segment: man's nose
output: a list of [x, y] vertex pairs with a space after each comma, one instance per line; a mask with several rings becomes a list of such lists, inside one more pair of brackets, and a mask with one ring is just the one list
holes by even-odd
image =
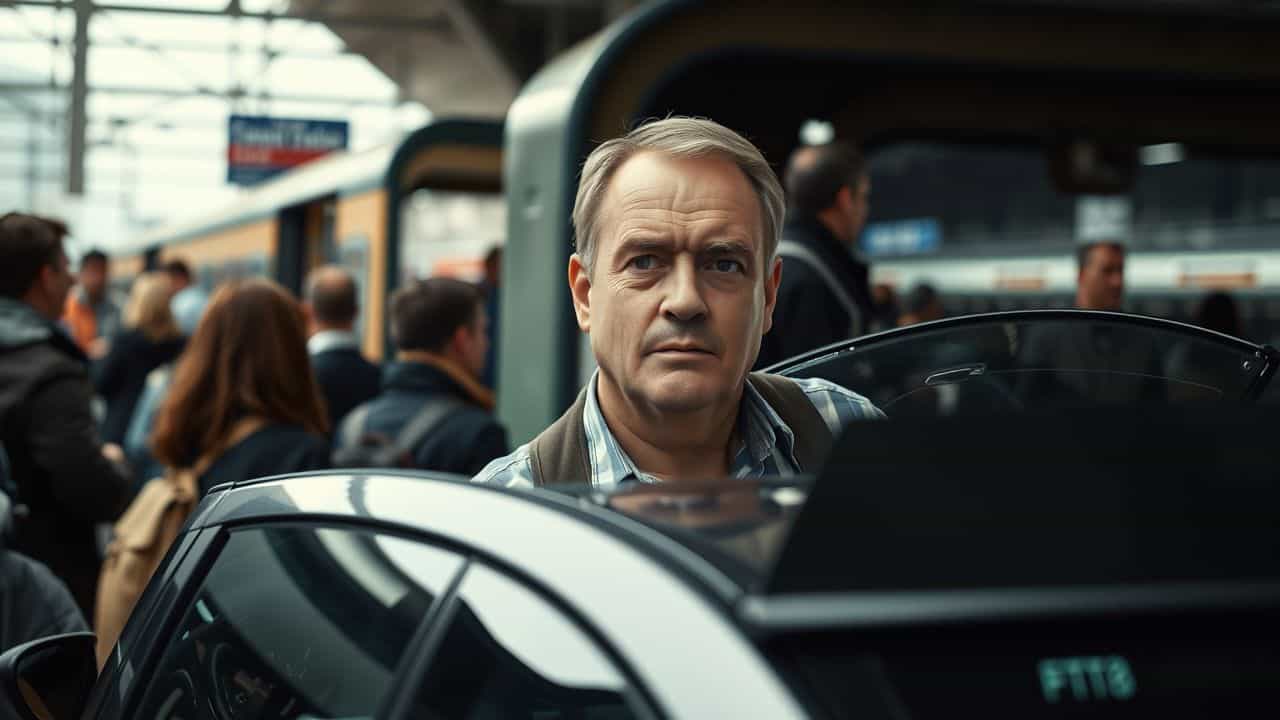
[[699, 287], [697, 269], [692, 259], [681, 258], [675, 265], [667, 280], [667, 290], [661, 309], [664, 314], [674, 319], [684, 321], [695, 319], [706, 314], [707, 308]]

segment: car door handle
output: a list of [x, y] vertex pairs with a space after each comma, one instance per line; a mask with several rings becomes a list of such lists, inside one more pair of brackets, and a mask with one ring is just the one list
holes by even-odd
[[925, 379], [925, 385], [930, 386], [962, 382], [972, 377], [984, 375], [986, 367], [983, 362], [971, 365], [954, 368], [931, 374]]

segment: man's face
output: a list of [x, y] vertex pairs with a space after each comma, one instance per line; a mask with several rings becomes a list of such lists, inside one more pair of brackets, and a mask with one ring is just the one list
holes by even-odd
[[83, 263], [79, 273], [79, 280], [86, 293], [91, 297], [96, 299], [101, 297], [105, 289], [107, 277], [107, 266], [105, 262], [99, 261], [92, 261]]
[[850, 246], [856, 246], [860, 234], [867, 220], [869, 213], [869, 198], [871, 190], [870, 178], [865, 174], [860, 177], [856, 187], [850, 188], [850, 201], [846, 210], [850, 229]]
[[42, 307], [36, 307], [40, 312], [50, 319], [55, 320], [61, 316], [67, 296], [76, 281], [70, 270], [70, 265], [65, 253], [59, 250], [55, 259], [42, 270], [37, 282], [40, 296], [33, 303], [33, 307], [38, 301]]
[[570, 282], [580, 329], [588, 333], [604, 382], [615, 386], [630, 404], [649, 412], [691, 412], [733, 399], [757, 355], [763, 333], [769, 329], [780, 275], [780, 263], [764, 256], [761, 206], [746, 177], [732, 162], [720, 158], [678, 159], [650, 151], [632, 156], [615, 171], [602, 203], [594, 265], [590, 273], [573, 258], [570, 265]]
[[1078, 277], [1078, 305], [1084, 309], [1118, 311], [1122, 308], [1124, 285], [1124, 253], [1120, 248], [1110, 245], [1100, 245], [1091, 249]]

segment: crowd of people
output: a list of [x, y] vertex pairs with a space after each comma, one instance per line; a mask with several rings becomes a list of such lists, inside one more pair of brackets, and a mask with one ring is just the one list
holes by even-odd
[[[688, 478], [789, 474], [811, 470], [846, 422], [884, 417], [867, 398], [823, 379], [793, 380], [750, 370], [873, 329], [934, 320], [944, 315], [941, 297], [929, 286], [913, 288], [900, 307], [890, 291], [869, 286], [869, 264], [855, 245], [868, 214], [871, 184], [858, 149], [842, 143], [800, 149], [786, 166], [785, 189], [756, 147], [732, 131], [706, 119], [667, 118], [600, 145], [585, 161], [572, 215], [577, 247], [567, 266], [577, 325], [589, 338], [598, 368], [566, 415], [532, 441], [513, 450], [495, 414], [491, 375], [499, 258], [490, 256], [483, 286], [441, 277], [416, 281], [394, 292], [388, 303], [394, 354], [380, 366], [363, 356], [356, 328], [360, 297], [355, 279], [340, 266], [314, 269], [300, 299], [268, 279], [233, 280], [206, 296], [187, 265], [176, 258], [136, 278], [124, 303], [110, 296], [108, 256], [89, 251], [73, 276], [64, 244], [69, 228], [55, 220], [16, 212], [0, 217], [0, 436], [5, 454], [4, 498], [13, 505], [0, 567], [0, 587], [22, 585], [44, 610], [6, 610], [3, 617], [30, 621], [1, 629], [0, 648], [43, 634], [81, 627], [93, 616], [102, 555], [98, 527], [118, 519], [146, 481], [179, 471], [194, 477], [201, 493], [218, 484], [330, 467], [391, 466], [450, 472], [509, 487], [580, 481], [600, 487]], [[1103, 243], [1081, 249], [1078, 306], [1117, 310], [1123, 297], [1123, 247]], [[1204, 316], [1228, 316], [1231, 309], [1216, 299]]]

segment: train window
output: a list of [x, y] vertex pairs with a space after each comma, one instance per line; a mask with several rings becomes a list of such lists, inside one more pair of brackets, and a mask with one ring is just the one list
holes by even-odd
[[1030, 252], [1069, 252], [1076, 242], [1117, 237], [1135, 250], [1168, 250], [1253, 249], [1275, 245], [1280, 223], [1280, 157], [1219, 153], [1171, 142], [1138, 147], [1141, 160], [1130, 188], [1119, 195], [1100, 197], [1063, 192], [1050, 173], [1052, 154], [1037, 144], [1006, 145], [928, 142], [902, 142], [879, 147], [869, 153], [868, 170], [872, 185], [870, 217], [862, 238], [863, 249], [872, 256]]
[[402, 208], [399, 268], [401, 285], [411, 280], [435, 276], [448, 276], [470, 281], [483, 280], [483, 259], [492, 247], [502, 244], [506, 233], [506, 207], [504, 197], [498, 193], [462, 192], [421, 189], [407, 198]]

